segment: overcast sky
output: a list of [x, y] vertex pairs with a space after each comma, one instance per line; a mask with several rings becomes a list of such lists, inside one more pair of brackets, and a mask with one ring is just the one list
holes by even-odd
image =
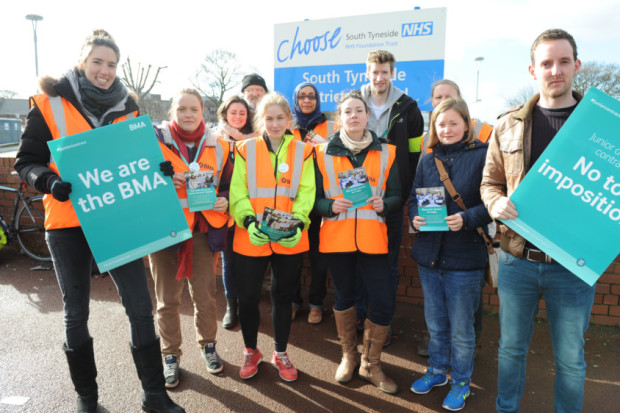
[[[506, 109], [505, 97], [514, 95], [523, 87], [533, 83], [528, 73], [529, 49], [534, 38], [545, 29], [559, 27], [568, 31], [575, 37], [581, 62], [594, 61], [620, 63], [620, 2], [613, 0], [572, 1], [510, 0], [410, 1], [392, 0], [383, 2], [362, 0], [352, 1], [316, 0], [309, 2], [296, 2], [288, 0], [248, 1], [204, 1], [166, 2], [113, 0], [97, 3], [79, 1], [26, 0], [5, 2], [0, 15], [0, 35], [3, 53], [0, 68], [0, 90], [8, 89], [25, 98], [36, 92], [33, 32], [31, 23], [24, 18], [28, 14], [39, 14], [45, 19], [38, 24], [39, 75], [59, 75], [76, 63], [83, 40], [95, 28], [104, 28], [114, 36], [121, 49], [121, 63], [129, 55], [133, 61], [168, 67], [160, 76], [161, 83], [152, 91], [166, 98], [183, 88], [191, 85], [191, 78], [208, 52], [219, 47], [236, 52], [244, 66], [253, 67], [265, 77], [269, 86], [273, 86], [273, 24], [337, 17], [410, 10], [417, 6], [424, 8], [447, 7], [447, 21], [445, 77], [456, 81], [460, 86], [474, 116], [490, 121]], [[475, 103], [476, 68], [473, 59], [479, 56], [485, 57], [480, 67], [479, 103]]]

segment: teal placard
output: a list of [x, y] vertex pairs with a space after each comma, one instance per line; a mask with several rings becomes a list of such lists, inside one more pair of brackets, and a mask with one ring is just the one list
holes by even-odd
[[502, 221], [590, 285], [593, 285], [620, 252], [620, 111], [620, 102], [592, 87], [510, 197], [519, 215], [517, 219]]
[[192, 237], [170, 177], [163, 176], [159, 166], [164, 159], [148, 115], [48, 142], [52, 156], [57, 165], [63, 180], [72, 183], [70, 198], [86, 237], [100, 270], [106, 271]]

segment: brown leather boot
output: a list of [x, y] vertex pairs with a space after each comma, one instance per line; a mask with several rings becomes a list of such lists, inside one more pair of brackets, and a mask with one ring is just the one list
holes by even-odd
[[361, 358], [361, 365], [358, 373], [361, 378], [372, 383], [382, 391], [393, 395], [399, 391], [398, 385], [384, 374], [380, 365], [380, 359], [386, 335], [390, 326], [381, 326], [373, 323], [366, 318], [364, 329], [364, 335], [363, 350]]
[[335, 376], [335, 380], [342, 384], [347, 383], [352, 380], [356, 368], [358, 364], [358, 359], [356, 337], [356, 311], [354, 306], [342, 311], [338, 311], [334, 309], [334, 313], [338, 335], [342, 349], [342, 359]]

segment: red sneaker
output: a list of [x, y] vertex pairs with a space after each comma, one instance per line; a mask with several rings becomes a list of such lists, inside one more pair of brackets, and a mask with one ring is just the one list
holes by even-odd
[[291, 363], [288, 358], [287, 353], [279, 354], [274, 351], [272, 362], [273, 366], [279, 370], [279, 374], [281, 378], [285, 381], [290, 382], [297, 380], [298, 376], [297, 370]]
[[258, 370], [258, 365], [262, 360], [262, 355], [258, 348], [255, 351], [250, 348], [246, 348], [244, 351], [244, 363], [240, 370], [239, 374], [242, 379], [248, 379], [253, 377], [257, 374]]

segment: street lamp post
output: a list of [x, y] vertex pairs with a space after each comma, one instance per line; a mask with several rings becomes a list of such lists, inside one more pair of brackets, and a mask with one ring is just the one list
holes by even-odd
[[481, 56], [474, 58], [474, 61], [476, 65], [476, 94], [475, 101], [478, 102], [480, 101], [478, 92], [479, 90], [479, 78], [480, 68], [480, 64], [484, 59], [485, 58]]
[[38, 68], [38, 60], [37, 37], [37, 23], [42, 20], [43, 20], [43, 17], [39, 15], [33, 14], [29, 14], [25, 16], [26, 19], [31, 21], [33, 29], [34, 34], [34, 38], [35, 60], [35, 68], [37, 79], [39, 75]]

